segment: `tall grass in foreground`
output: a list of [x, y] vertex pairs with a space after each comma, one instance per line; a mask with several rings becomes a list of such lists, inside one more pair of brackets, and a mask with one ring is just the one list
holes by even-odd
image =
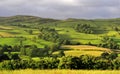
[[6, 70], [0, 71], [0, 74], [120, 74], [120, 71], [118, 70], [35, 70], [28, 69], [24, 70]]

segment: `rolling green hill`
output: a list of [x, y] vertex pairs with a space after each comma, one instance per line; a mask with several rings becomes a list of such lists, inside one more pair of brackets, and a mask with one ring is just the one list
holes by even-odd
[[[107, 19], [92, 19], [94, 20], [86, 19], [75, 19], [71, 18], [64, 20], [59, 20], [47, 18], [44, 18], [32, 16], [16, 15], [18, 16], [4, 17], [0, 17], [0, 25], [5, 25], [9, 26], [9, 27], [14, 25], [14, 29], [15, 28], [18, 30], [13, 29], [8, 32], [6, 31], [8, 30], [3, 30], [3, 28], [0, 28], [1, 32], [0, 31], [0, 35], [5, 35], [7, 34], [8, 36], [13, 34], [18, 36], [23, 35], [21, 36], [29, 35], [22, 30], [28, 29], [32, 27], [32, 29], [40, 27], [46, 27], [55, 28], [58, 32], [63, 38], [70, 39], [72, 41], [77, 41], [82, 43], [85, 44], [89, 42], [94, 43], [92, 44], [97, 44], [99, 43], [102, 36], [114, 36], [115, 38], [119, 38], [119, 33], [114, 30], [115, 27], [120, 28], [120, 20], [119, 18]], [[90, 24], [92, 28], [95, 32], [95, 34], [90, 34], [80, 33], [75, 31], [74, 28], [76, 24]], [[26, 27], [28, 28], [25, 28]]]
[[[72, 19], [72, 18], [64, 20], [60, 20], [47, 18], [43, 18], [34, 16], [30, 16], [18, 15], [17, 16], [5, 17], [0, 17], [0, 44], [3, 45], [5, 44], [12, 45], [20, 44], [20, 39], [21, 41], [22, 37], [26, 39], [23, 42], [23, 44], [27, 44], [29, 45], [33, 44], [38, 46], [39, 47], [43, 48], [46, 45], [50, 45], [55, 44], [55, 42], [43, 40], [42, 37], [40, 40], [38, 37], [39, 32], [40, 34], [39, 28], [44, 27], [53, 28], [58, 32], [59, 36], [63, 38], [68, 40], [75, 45], [75, 43], [85, 44], [89, 44], [97, 45], [101, 43], [101, 39], [105, 36], [112, 37], [117, 44], [120, 44], [120, 18], [106, 19]], [[77, 32], [75, 29], [75, 26], [78, 24], [89, 24], [91, 28], [94, 32], [94, 33], [89, 34], [81, 32]], [[28, 30], [32, 30], [34, 32], [31, 34], [29, 34]], [[67, 50], [65, 53], [67, 53], [69, 54]], [[73, 53], [70, 50], [71, 54]], [[116, 29], [117, 27], [117, 31]]]
[[0, 22], [1, 24], [5, 24], [9, 25], [10, 24], [23, 23], [27, 23], [36, 24], [40, 24], [45, 23], [54, 22], [58, 21], [58, 20], [46, 18], [37, 17], [33, 16], [27, 16], [19, 15], [15, 15], [17, 16], [5, 17], [0, 17]]

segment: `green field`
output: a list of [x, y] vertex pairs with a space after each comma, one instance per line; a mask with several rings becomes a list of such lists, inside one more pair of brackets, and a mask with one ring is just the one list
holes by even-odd
[[21, 28], [13, 26], [0, 26], [0, 44], [3, 45], [5, 44], [10, 45], [15, 45], [20, 44], [20, 40], [22, 40], [21, 36], [22, 37], [25, 37], [26, 38], [23, 42], [24, 45], [32, 45], [33, 44], [38, 46], [39, 47], [43, 48], [45, 44], [46, 45], [50, 45], [54, 43], [50, 42], [40, 39], [37, 39], [36, 42], [32, 40], [36, 37], [37, 37], [38, 30], [36, 29], [31, 29], [33, 30], [33, 34], [31, 35], [27, 32], [24, 30], [29, 30], [29, 28]]
[[57, 32], [63, 36], [63, 37], [67, 38], [67, 37], [73, 41], [77, 41], [81, 43], [86, 44], [90, 42], [94, 44], [96, 44], [100, 43], [100, 41], [101, 37], [98, 35], [91, 34], [79, 33], [75, 31], [75, 30], [71, 28], [66, 28], [68, 29], [64, 28], [57, 28], [55, 29], [59, 31]]

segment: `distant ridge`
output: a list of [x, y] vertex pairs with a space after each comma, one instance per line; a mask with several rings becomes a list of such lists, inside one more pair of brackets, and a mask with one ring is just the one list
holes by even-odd
[[105, 22], [103, 21], [112, 22], [119, 22], [120, 20], [120, 18], [116, 18], [102, 19], [84, 19], [74, 18], [70, 18], [63, 20], [54, 19], [50, 18], [44, 18], [36, 16], [24, 15], [17, 15], [13, 16], [5, 17], [0, 17], [0, 24], [6, 24], [19, 23], [27, 23], [36, 24], [34, 23], [40, 24], [44, 24], [49, 23], [56, 22], [60, 21], [59, 22], [63, 21], [67, 22], [72, 21], [70, 22], [84, 21], [89, 22], [87, 21], [91, 21], [94, 22], [92, 21], [96, 22], [98, 21]]
[[55, 22], [59, 20], [48, 18], [43, 18], [35, 16], [23, 15], [16, 15], [16, 16], [2, 17], [0, 17], [0, 23], [22, 23], [20, 22], [25, 23], [37, 23], [35, 22], [40, 23], [44, 23]]

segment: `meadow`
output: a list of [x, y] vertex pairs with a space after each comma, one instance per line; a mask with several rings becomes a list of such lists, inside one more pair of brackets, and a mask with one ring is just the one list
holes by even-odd
[[37, 39], [36, 42], [32, 40], [34, 39], [32, 38], [36, 38], [37, 37], [37, 33], [38, 33], [40, 32], [36, 29], [31, 29], [33, 30], [33, 34], [31, 35], [27, 32], [24, 30], [31, 30], [28, 28], [21, 28], [14, 26], [0, 26], [0, 42], [1, 40], [0, 44], [3, 45], [5, 44], [10, 45], [15, 45], [20, 44], [20, 40], [22, 40], [21, 36], [22, 37], [25, 37], [26, 38], [23, 42], [24, 45], [28, 44], [32, 45], [33, 44], [37, 45], [37, 46], [42, 48], [46, 45], [50, 45], [54, 43], [47, 41], [41, 39]]

